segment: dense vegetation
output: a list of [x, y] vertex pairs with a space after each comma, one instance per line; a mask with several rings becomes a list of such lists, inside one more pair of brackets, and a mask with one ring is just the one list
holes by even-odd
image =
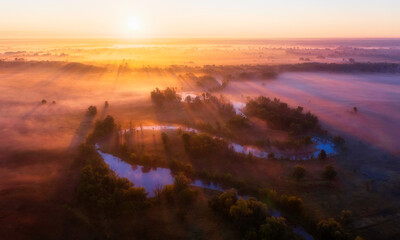
[[303, 113], [303, 107], [292, 108], [288, 106], [288, 104], [282, 102], [277, 98], [272, 99], [262, 96], [258, 97], [258, 98], [250, 100], [246, 105], [246, 113], [260, 118], [266, 121], [273, 127], [280, 129], [289, 131], [292, 135], [298, 135], [311, 130], [318, 128], [318, 118], [314, 115], [309, 112]]
[[192, 156], [197, 158], [211, 156], [209, 155], [214, 154], [218, 152], [225, 151], [228, 149], [228, 145], [225, 141], [218, 138], [214, 138], [206, 134], [193, 134], [183, 133], [182, 138], [184, 145], [186, 151]]
[[[108, 116], [103, 120], [97, 121], [93, 131], [89, 136], [86, 144], [81, 145], [76, 162], [80, 165], [81, 175], [76, 194], [79, 206], [87, 211], [92, 219], [109, 218], [110, 222], [118, 221], [126, 216], [137, 219], [156, 209], [172, 208], [177, 211], [177, 217], [183, 221], [186, 217], [185, 211], [192, 211], [192, 207], [199, 201], [199, 194], [205, 194], [189, 185], [195, 178], [221, 185], [226, 189], [233, 188], [238, 189], [239, 193], [257, 197], [257, 199], [251, 197], [246, 200], [239, 198], [236, 190], [231, 190], [212, 198], [203, 196], [203, 201], [209, 199], [209, 206], [224, 222], [239, 232], [242, 238], [249, 239], [301, 239], [301, 237], [293, 233], [285, 219], [269, 216], [266, 205], [275, 207], [280, 210], [282, 214], [292, 222], [301, 223], [310, 232], [324, 236], [337, 236], [332, 231], [343, 232], [343, 238], [330, 238], [334, 239], [349, 239], [353, 237], [349, 232], [349, 228], [344, 227], [349, 221], [348, 213], [343, 215], [337, 224], [331, 221], [318, 223], [305, 209], [302, 198], [284, 194], [279, 194], [275, 191], [266, 189], [253, 182], [239, 178], [229, 173], [209, 172], [207, 165], [215, 161], [221, 164], [236, 162], [250, 163], [254, 160], [251, 155], [235, 153], [224, 140], [206, 134], [186, 133], [179, 131], [172, 137], [166, 132], [161, 132], [161, 140], [166, 156], [148, 155], [141, 150], [145, 147], [136, 148], [128, 141], [136, 132], [131, 126], [129, 131], [119, 131], [112, 117]], [[156, 188], [154, 197], [148, 198], [145, 189], [136, 187], [126, 179], [120, 178], [110, 170], [92, 144], [99, 142], [103, 145], [114, 145], [109, 150], [128, 162], [154, 167], [160, 166], [169, 168], [175, 179], [174, 184]], [[182, 148], [190, 161], [182, 161], [172, 146], [176, 145], [179, 140]], [[305, 167], [296, 166], [292, 176], [299, 180], [303, 179], [306, 173]], [[274, 156], [268, 157], [275, 162]], [[120, 139], [115, 145], [114, 139]], [[204, 165], [207, 169], [198, 168]]]
[[110, 136], [116, 129], [116, 125], [114, 121], [114, 118], [110, 116], [107, 116], [103, 121], [99, 120], [96, 121], [93, 132], [88, 136], [88, 142], [93, 143], [94, 143], [105, 138]]
[[77, 190], [77, 197], [80, 204], [97, 214], [112, 215], [130, 214], [147, 208], [149, 203], [146, 197], [147, 195], [144, 188], [138, 187], [134, 187], [132, 183], [126, 178], [119, 178], [114, 172], [110, 170], [108, 166], [94, 148], [94, 146], [89, 144], [82, 144], [79, 148], [78, 156], [76, 160], [82, 167], [82, 172], [79, 184]]
[[303, 239], [294, 233], [285, 223], [285, 219], [281, 218], [270, 217], [267, 212], [267, 206], [254, 198], [250, 198], [246, 200], [242, 198], [238, 198], [237, 192], [233, 189], [225, 192], [211, 199], [209, 202], [210, 207], [217, 213], [229, 221], [231, 221], [240, 231], [246, 239], [268, 239], [275, 240], [282, 239], [280, 240], [291, 239]]
[[220, 114], [233, 117], [236, 113], [234, 108], [232, 104], [226, 99], [222, 96], [218, 98], [218, 97], [214, 96], [208, 92], [204, 93], [202, 93], [201, 97], [199, 96], [192, 98], [190, 95], [185, 98], [185, 102], [188, 104], [190, 108], [198, 110], [198, 109], [207, 107], [211, 109], [217, 109]]
[[161, 106], [165, 103], [175, 103], [180, 102], [181, 99], [179, 95], [177, 95], [176, 90], [177, 89], [168, 87], [164, 90], [159, 90], [161, 89], [157, 88], [151, 92], [151, 99], [156, 105]]

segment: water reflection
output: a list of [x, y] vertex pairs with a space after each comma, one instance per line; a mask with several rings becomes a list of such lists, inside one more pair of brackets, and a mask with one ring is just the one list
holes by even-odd
[[[276, 153], [273, 155], [277, 158], [288, 158], [291, 160], [308, 160], [312, 158], [317, 158], [321, 150], [324, 150], [328, 156], [337, 154], [334, 143], [326, 139], [318, 137], [313, 137], [312, 140], [315, 144], [315, 151], [308, 154], [302, 155], [287, 155]], [[242, 145], [233, 142], [229, 142], [229, 148], [230, 146], [234, 152], [247, 154], [251, 153], [254, 156], [260, 158], [268, 158], [268, 152], [260, 150], [260, 149], [254, 146]], [[142, 130], [151, 130], [155, 131], [166, 130], [177, 130], [179, 129], [183, 131], [190, 132], [200, 133], [200, 131], [196, 129], [182, 126], [178, 125], [153, 125], [149, 126], [140, 126], [139, 128]], [[128, 129], [122, 132], [126, 132], [130, 130]]]
[[212, 182], [208, 184], [201, 180], [196, 180], [190, 185], [194, 186], [208, 189], [220, 191], [224, 191], [224, 190], [221, 185], [217, 184], [215, 184]]
[[[139, 165], [133, 166], [110, 154], [104, 153], [99, 149], [99, 145], [96, 144], [97, 152], [101, 155], [105, 162], [109, 165], [110, 169], [114, 171], [118, 176], [126, 178], [130, 181], [137, 187], [144, 187], [149, 194], [148, 196], [151, 197], [155, 196], [154, 190], [163, 188], [165, 185], [169, 185], [174, 183], [174, 178], [171, 173], [170, 169], [165, 168], [161, 168], [151, 169], [149, 171], [145, 171], [144, 167]], [[220, 191], [224, 191], [221, 185], [212, 182], [206, 183], [200, 180], [196, 180], [190, 185], [194, 186], [209, 189]], [[306, 232], [300, 227], [292, 227], [293, 231], [298, 234], [302, 236], [307, 240], [313, 240], [313, 237]], [[274, 209], [270, 209], [269, 212], [270, 216], [280, 217], [281, 213]], [[247, 199], [248, 199], [248, 196], [238, 196]]]
[[133, 166], [129, 164], [122, 161], [121, 159], [110, 154], [104, 153], [97, 149], [98, 153], [102, 156], [105, 162], [109, 165], [110, 169], [114, 171], [119, 177], [123, 177], [129, 180], [137, 187], [144, 187], [149, 194], [150, 197], [154, 196], [154, 190], [161, 187], [161, 188], [166, 185], [173, 184], [174, 178], [171, 173], [170, 169], [162, 168], [150, 169], [150, 171], [144, 172], [144, 167], [139, 165]]

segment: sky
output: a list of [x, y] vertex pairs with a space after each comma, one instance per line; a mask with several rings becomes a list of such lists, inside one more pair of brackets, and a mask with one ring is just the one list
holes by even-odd
[[242, 38], [380, 38], [400, 37], [400, 0], [254, 0], [78, 0], [0, 0], [0, 37], [95, 37], [118, 38]]

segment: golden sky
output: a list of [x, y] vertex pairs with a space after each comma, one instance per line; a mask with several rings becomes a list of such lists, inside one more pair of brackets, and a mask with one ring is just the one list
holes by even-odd
[[187, 0], [104, 0], [2, 0], [0, 4], [0, 37], [101, 37], [124, 38], [168, 38], [189, 37], [244, 38], [313, 38], [336, 37], [400, 37], [400, 0], [334, 0], [279, 0], [203, 0], [199, 1]]

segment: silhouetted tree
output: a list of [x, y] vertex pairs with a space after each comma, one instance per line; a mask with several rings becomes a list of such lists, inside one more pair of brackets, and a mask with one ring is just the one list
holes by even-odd
[[89, 106], [88, 109], [87, 114], [91, 116], [95, 116], [97, 113], [97, 108], [94, 106]]
[[324, 149], [322, 149], [318, 155], [318, 158], [321, 160], [325, 160], [327, 157], [327, 155]]

